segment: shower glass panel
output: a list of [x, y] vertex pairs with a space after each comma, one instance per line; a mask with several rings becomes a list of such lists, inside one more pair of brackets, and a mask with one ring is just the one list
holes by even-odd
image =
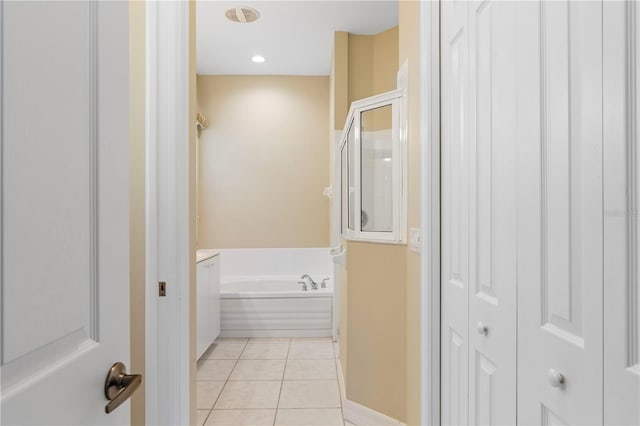
[[406, 160], [406, 101], [404, 88], [398, 89], [353, 102], [349, 111], [343, 132], [340, 138], [341, 220], [342, 236], [347, 240], [391, 244], [406, 244]]
[[361, 230], [376, 232], [393, 232], [393, 158], [392, 105], [386, 105], [381, 107], [361, 112], [361, 170]]

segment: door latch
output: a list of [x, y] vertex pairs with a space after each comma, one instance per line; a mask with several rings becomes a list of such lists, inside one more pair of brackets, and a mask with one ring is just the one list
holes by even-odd
[[159, 282], [159, 296], [161, 297], [165, 297], [166, 295], [166, 282]]

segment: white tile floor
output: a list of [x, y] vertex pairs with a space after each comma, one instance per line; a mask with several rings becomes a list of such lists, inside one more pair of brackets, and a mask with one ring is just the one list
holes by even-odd
[[345, 425], [342, 413], [341, 401], [337, 378], [334, 349], [330, 338], [256, 338], [252, 339], [219, 339], [211, 346], [198, 363], [197, 390], [198, 425], [253, 426], [273, 425], [290, 426], [326, 426]]

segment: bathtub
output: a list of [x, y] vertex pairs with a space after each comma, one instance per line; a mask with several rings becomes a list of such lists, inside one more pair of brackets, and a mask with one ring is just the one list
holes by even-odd
[[333, 297], [333, 283], [331, 279], [327, 282], [327, 288], [309, 289], [304, 292], [297, 276], [281, 277], [266, 276], [264, 277], [239, 277], [221, 282], [221, 337], [332, 337]]

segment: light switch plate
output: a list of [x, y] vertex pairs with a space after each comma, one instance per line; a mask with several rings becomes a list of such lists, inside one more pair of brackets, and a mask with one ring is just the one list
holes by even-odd
[[422, 241], [421, 230], [418, 228], [411, 228], [409, 235], [409, 246], [410, 250], [420, 254], [422, 250]]

